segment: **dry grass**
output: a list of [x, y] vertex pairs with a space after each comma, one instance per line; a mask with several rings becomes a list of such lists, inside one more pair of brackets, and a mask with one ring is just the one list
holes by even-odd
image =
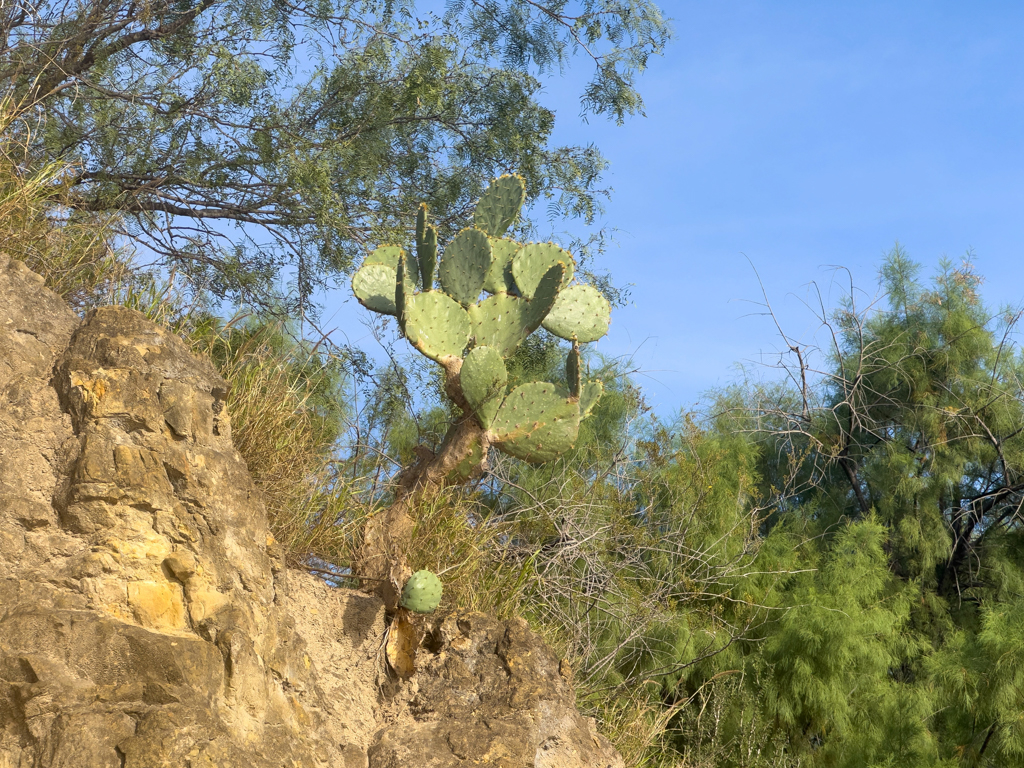
[[37, 127], [36, 118], [23, 113], [9, 96], [0, 101], [0, 241], [9, 256], [23, 261], [34, 271], [43, 276], [48, 286], [63, 297], [78, 311], [99, 303], [106, 303], [119, 286], [131, 282], [133, 272], [125, 253], [112, 246], [111, 238], [116, 217], [77, 213], [67, 204], [75, 167], [56, 163], [39, 163], [32, 153], [33, 134]]
[[350, 562], [366, 506], [355, 489], [359, 486], [337, 472], [336, 454], [340, 408], [336, 387], [340, 373], [337, 361], [290, 338], [284, 325], [251, 322], [197, 328], [190, 334], [195, 351], [208, 355], [232, 386], [228, 407], [232, 418], [234, 442], [266, 500], [272, 532], [293, 565], [316, 563], [343, 568]]

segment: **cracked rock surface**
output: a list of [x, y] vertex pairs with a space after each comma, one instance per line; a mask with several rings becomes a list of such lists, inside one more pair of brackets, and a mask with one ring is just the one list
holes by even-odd
[[80, 319], [26, 267], [0, 253], [0, 768], [263, 768], [280, 767], [395, 768], [399, 766], [622, 767], [612, 747], [574, 707], [571, 683], [558, 674], [559, 661], [521, 621], [504, 623], [480, 614], [440, 617], [428, 628], [415, 676], [408, 682], [395, 680], [381, 665], [386, 615], [378, 599], [356, 592], [329, 588], [310, 575], [284, 568], [268, 529], [265, 506], [231, 440], [227, 382], [174, 335], [127, 308], [103, 307]]

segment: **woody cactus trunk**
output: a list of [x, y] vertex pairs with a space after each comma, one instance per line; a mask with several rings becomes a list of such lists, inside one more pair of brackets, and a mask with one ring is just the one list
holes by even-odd
[[[485, 471], [491, 447], [532, 463], [554, 459], [574, 445], [581, 420], [588, 416], [602, 394], [601, 381], [582, 381], [579, 345], [605, 336], [610, 322], [610, 304], [595, 287], [573, 282], [575, 265], [571, 254], [552, 243], [521, 244], [503, 236], [518, 217], [525, 198], [524, 181], [517, 175], [505, 175], [493, 181], [475, 207], [474, 226], [462, 230], [448, 243], [438, 264], [436, 230], [429, 223], [426, 205], [421, 205], [417, 214], [415, 256], [397, 245], [383, 245], [368, 255], [353, 278], [353, 290], [360, 303], [371, 311], [395, 316], [402, 334], [418, 351], [444, 368], [446, 393], [462, 411], [436, 452], [420, 446], [415, 463], [400, 472], [395, 504], [368, 524], [356, 568], [357, 575], [370, 579], [392, 609], [410, 572], [405, 557], [412, 534], [414, 504], [434, 494], [446, 484], [463, 482]], [[571, 343], [566, 364], [567, 388], [545, 381], [526, 382], [508, 391], [506, 361], [530, 334], [541, 328]]]

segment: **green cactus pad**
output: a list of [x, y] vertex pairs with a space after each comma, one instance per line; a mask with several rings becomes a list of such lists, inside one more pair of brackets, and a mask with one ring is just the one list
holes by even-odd
[[368, 254], [363, 261], [363, 266], [367, 265], [376, 264], [388, 266], [393, 269], [397, 269], [398, 260], [404, 249], [398, 245], [383, 245]]
[[426, 291], [433, 290], [435, 273], [437, 264], [436, 254], [437, 250], [437, 233], [434, 227], [427, 225], [422, 244], [418, 246], [418, 254], [422, 288]]
[[438, 362], [450, 356], [461, 357], [468, 340], [470, 327], [469, 315], [458, 303], [443, 292], [431, 291], [412, 295], [406, 295], [405, 304], [404, 332], [407, 338], [422, 354]]
[[561, 263], [565, 265], [565, 272], [563, 276], [562, 287], [568, 286], [574, 274], [574, 262], [571, 254], [552, 243], [530, 243], [523, 246], [513, 257], [512, 270], [515, 282], [521, 294], [527, 298], [532, 298], [543, 276], [554, 264]]
[[449, 243], [441, 260], [439, 271], [440, 282], [446, 293], [466, 307], [477, 301], [483, 288], [485, 277], [490, 267], [492, 258], [489, 239], [483, 231], [473, 228], [468, 228], [463, 230]]
[[477, 346], [466, 355], [460, 374], [461, 390], [467, 401], [473, 409], [478, 422], [483, 429], [488, 429], [493, 421], [506, 392], [507, 372], [502, 356], [498, 350], [488, 346]]
[[407, 259], [413, 272], [414, 278], [414, 283], [418, 278], [418, 273], [417, 259], [412, 255], [405, 251], [401, 246], [395, 245], [385, 245], [379, 247], [366, 256], [362, 266], [377, 264], [387, 266], [397, 270], [399, 260], [403, 256]]
[[414, 280], [409, 277], [409, 262], [404, 252], [400, 255], [396, 272], [396, 282], [394, 293], [399, 325], [403, 333], [405, 333], [406, 323], [406, 300], [414, 295]]
[[511, 266], [513, 257], [522, 246], [513, 240], [491, 237], [490, 241], [492, 253], [492, 261], [484, 282], [484, 289], [490, 293], [515, 293], [516, 287]]
[[566, 366], [566, 376], [569, 392], [572, 397], [579, 398], [581, 389], [581, 362], [578, 342], [574, 342], [567, 357]]
[[575, 339], [584, 343], [598, 340], [606, 334], [609, 328], [611, 307], [606, 298], [593, 286], [576, 284], [562, 289], [554, 305], [543, 321], [544, 328], [556, 336], [570, 340]]
[[561, 287], [564, 283], [564, 273], [567, 266], [559, 263], [554, 265], [545, 273], [528, 303], [529, 307], [527, 321], [531, 333], [540, 326], [555, 304], [560, 293]]
[[477, 345], [493, 347], [505, 358], [509, 357], [526, 337], [540, 326], [545, 316], [554, 303], [561, 280], [561, 264], [551, 268], [538, 288], [536, 297], [532, 301], [504, 293], [498, 293], [468, 308], [471, 321], [471, 332]]
[[531, 462], [542, 462], [555, 458], [573, 447], [577, 438], [580, 419], [580, 410], [577, 401], [569, 398], [568, 393], [547, 382], [532, 382], [518, 387], [510, 393], [502, 404], [489, 430], [494, 444], [503, 451], [518, 458]]
[[477, 203], [474, 215], [474, 226], [495, 237], [501, 237], [514, 222], [518, 216], [525, 199], [525, 183], [523, 177], [516, 175], [503, 175], [492, 182]]
[[417, 249], [420, 248], [424, 240], [427, 223], [428, 208], [426, 203], [421, 203], [418, 207], [415, 227], [416, 245]]
[[583, 385], [579, 399], [579, 405], [582, 419], [588, 417], [603, 394], [603, 383], [599, 380], [590, 380]]
[[382, 264], [364, 264], [353, 276], [352, 283], [353, 291], [360, 303], [367, 308], [375, 312], [392, 315], [397, 315], [395, 299], [396, 272], [395, 268]]
[[443, 589], [441, 582], [437, 576], [428, 570], [420, 570], [413, 574], [406, 583], [403, 589], [400, 605], [408, 610], [419, 613], [432, 613], [437, 607], [442, 597]]
[[477, 345], [487, 346], [496, 349], [502, 357], [508, 358], [530, 333], [526, 319], [528, 304], [525, 300], [515, 296], [499, 293], [469, 307], [468, 311], [471, 322], [471, 333]]

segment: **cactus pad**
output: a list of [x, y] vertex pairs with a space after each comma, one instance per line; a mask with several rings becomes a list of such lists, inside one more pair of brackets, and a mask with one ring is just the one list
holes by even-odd
[[416, 244], [418, 250], [424, 240], [427, 223], [428, 208], [425, 202], [418, 205], [415, 229]]
[[484, 282], [492, 261], [491, 248], [489, 239], [483, 231], [473, 228], [461, 230], [446, 248], [440, 264], [439, 277], [444, 291], [465, 307], [477, 301], [483, 288]]
[[474, 215], [474, 226], [492, 236], [500, 238], [515, 221], [525, 200], [525, 183], [523, 177], [516, 175], [504, 175], [492, 181], [477, 203]]
[[389, 266], [393, 269], [397, 268], [398, 261], [404, 249], [400, 246], [396, 245], [384, 245], [377, 248], [367, 255], [363, 262], [363, 266], [374, 264]]
[[472, 326], [471, 332], [477, 345], [493, 347], [505, 358], [509, 357], [526, 337], [539, 327], [554, 303], [561, 280], [562, 265], [556, 264], [538, 287], [537, 294], [533, 301], [500, 292], [468, 307]]
[[422, 288], [426, 291], [433, 290], [434, 284], [434, 279], [437, 263], [436, 253], [437, 249], [437, 233], [435, 228], [427, 225], [422, 243], [418, 244], [418, 257]]
[[498, 350], [487, 346], [477, 346], [469, 352], [463, 363], [460, 374], [461, 389], [467, 401], [473, 408], [478, 422], [483, 429], [488, 429], [493, 421], [506, 391], [507, 379], [507, 372], [502, 356]]
[[418, 270], [417, 259], [412, 255], [406, 252], [401, 246], [395, 245], [385, 245], [377, 248], [365, 257], [363, 262], [363, 266], [377, 264], [387, 266], [397, 271], [399, 260], [404, 256], [413, 274], [413, 284], [418, 278]]
[[553, 265], [560, 263], [566, 265], [561, 287], [567, 287], [574, 274], [574, 262], [571, 254], [552, 243], [530, 243], [525, 245], [515, 254], [512, 264], [512, 270], [516, 285], [523, 296], [527, 298], [532, 298], [542, 278]]
[[437, 607], [442, 597], [443, 587], [438, 577], [430, 571], [420, 570], [413, 574], [406, 583], [403, 589], [400, 605], [411, 611], [419, 613], [432, 613]]
[[406, 316], [405, 312], [407, 299], [413, 296], [414, 292], [413, 279], [410, 279], [409, 270], [409, 263], [404, 252], [399, 257], [396, 273], [396, 283], [394, 291], [395, 301], [399, 326], [404, 334], [406, 326]]
[[591, 380], [582, 386], [579, 403], [581, 418], [587, 418], [600, 399], [603, 393], [603, 384], [601, 380]]
[[382, 264], [364, 264], [353, 276], [352, 283], [353, 291], [360, 303], [367, 308], [378, 313], [397, 315], [395, 298], [396, 272], [395, 268]]
[[598, 340], [606, 334], [609, 328], [611, 307], [606, 298], [593, 286], [576, 284], [562, 289], [553, 307], [543, 321], [544, 328], [555, 335], [570, 340], [575, 339], [581, 342], [589, 342]]
[[436, 264], [436, 230], [426, 222], [428, 210], [425, 203], [421, 203], [417, 211], [416, 228], [416, 253], [420, 277], [420, 283], [423, 290], [428, 291], [433, 289], [433, 281]]
[[580, 410], [577, 402], [569, 398], [568, 393], [547, 382], [532, 382], [518, 387], [510, 393], [502, 404], [489, 430], [494, 444], [503, 451], [518, 458], [531, 462], [542, 462], [555, 458], [573, 447], [577, 438], [580, 419]]
[[581, 389], [581, 360], [578, 342], [574, 342], [567, 357], [566, 366], [566, 379], [570, 395], [575, 398], [579, 398]]
[[479, 476], [484, 472], [484, 452], [480, 441], [475, 441], [472, 446], [469, 454], [462, 459], [456, 466], [446, 477], [446, 481], [453, 484], [461, 483], [471, 478]]
[[522, 246], [513, 240], [495, 238], [491, 237], [490, 241], [492, 253], [492, 261], [484, 282], [484, 290], [494, 294], [501, 292], [508, 293], [515, 293], [516, 287], [511, 266], [513, 257]]
[[438, 362], [442, 362], [444, 358], [452, 356], [461, 357], [468, 340], [470, 327], [469, 315], [460, 305], [446, 294], [438, 291], [430, 291], [404, 297], [404, 332], [407, 338], [422, 354]]

